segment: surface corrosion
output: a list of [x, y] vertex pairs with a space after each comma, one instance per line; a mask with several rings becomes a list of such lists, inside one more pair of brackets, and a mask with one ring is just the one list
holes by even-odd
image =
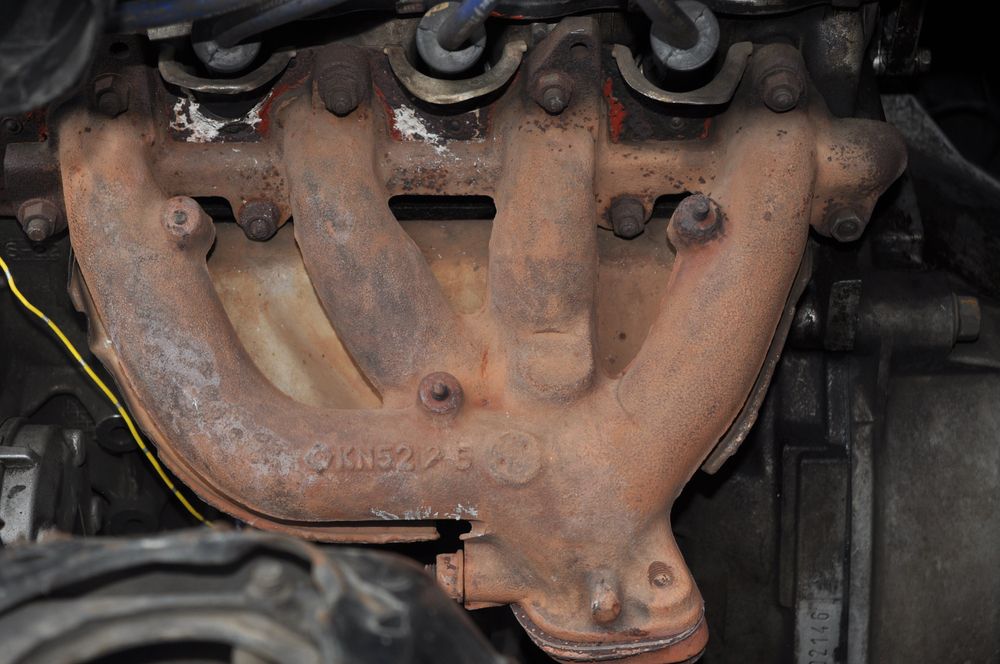
[[[611, 142], [596, 33], [580, 20], [563, 24], [525, 60], [524, 71], [490, 107], [487, 135], [471, 140], [447, 139], [425, 123], [397, 90], [377, 91], [345, 118], [328, 113], [310, 84], [291, 89], [271, 106], [272, 123], [266, 140], [242, 144], [173, 142], [152, 114], [128, 113], [111, 120], [78, 110], [59, 119], [60, 155], [68, 221], [82, 281], [79, 294], [92, 320], [93, 348], [117, 378], [133, 410], [170, 468], [205, 500], [255, 526], [331, 541], [390, 541], [433, 537], [432, 519], [468, 519], [472, 525], [459, 556], [449, 558], [449, 589], [470, 607], [513, 604], [518, 618], [541, 647], [564, 660], [682, 661], [701, 652], [707, 638], [702, 599], [675, 543], [668, 517], [674, 498], [742, 411], [761, 370], [802, 257], [810, 226], [826, 234], [829, 210], [849, 205], [866, 220], [877, 197], [901, 173], [906, 155], [896, 132], [880, 122], [832, 118], [814, 90], [789, 113], [768, 111], [745, 78], [733, 101], [697, 140]], [[283, 223], [294, 214], [294, 237], [316, 296], [351, 359], [369, 383], [344, 382], [354, 407], [334, 408], [292, 399], [267, 379], [241, 342], [205, 262], [217, 229], [192, 196], [223, 196], [236, 208], [263, 195], [276, 205]], [[629, 365], [611, 374], [596, 356], [599, 228], [614, 197], [632, 195], [650, 211], [657, 196], [698, 192], [676, 209], [667, 232], [676, 255], [664, 294]], [[420, 250], [389, 211], [389, 197], [402, 194], [491, 195], [498, 209], [489, 241], [487, 288], [481, 306], [470, 312], [453, 307]], [[560, 114], [550, 115], [529, 98], [531, 73], [565, 65], [573, 102]]]

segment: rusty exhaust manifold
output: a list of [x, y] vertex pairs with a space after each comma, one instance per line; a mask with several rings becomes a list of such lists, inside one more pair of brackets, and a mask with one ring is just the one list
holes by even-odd
[[[729, 108], [711, 123], [703, 140], [622, 144], [611, 140], [596, 33], [580, 23], [558, 28], [526, 65], [573, 45], [590, 48], [585, 60], [574, 50], [572, 105], [554, 118], [531, 101], [520, 78], [491, 109], [492, 133], [482, 141], [455, 141], [403, 132], [386, 89], [346, 118], [329, 114], [306, 83], [275, 100], [270, 132], [261, 143], [241, 144], [239, 157], [228, 144], [172, 142], [147, 114], [133, 112], [110, 121], [78, 110], [60, 122], [60, 155], [70, 231], [79, 267], [79, 304], [91, 316], [93, 348], [116, 377], [136, 415], [170, 467], [205, 500], [255, 526], [330, 541], [401, 541], [433, 537], [425, 525], [369, 521], [467, 518], [473, 527], [441, 576], [468, 607], [510, 604], [534, 640], [551, 655], [566, 660], [682, 661], [702, 651], [707, 638], [702, 599], [674, 541], [668, 519], [674, 499], [744, 406], [770, 345], [812, 226], [825, 233], [830, 213], [848, 205], [866, 220], [878, 196], [901, 172], [906, 155], [897, 134], [881, 122], [831, 119], [818, 93], [785, 114], [768, 111], [748, 74]], [[237, 204], [270, 190], [284, 220], [293, 213], [295, 236], [317, 294], [341, 340], [384, 401], [378, 410], [329, 410], [298, 404], [268, 382], [236, 338], [205, 265], [214, 236], [213, 222], [189, 196], [224, 195]], [[594, 360], [597, 221], [615, 195], [632, 194], [651, 203], [655, 195], [686, 191], [701, 192], [682, 203], [670, 222], [669, 237], [677, 253], [660, 311], [638, 355], [620, 376], [605, 376]], [[389, 212], [388, 197], [399, 192], [493, 195], [498, 209], [490, 242], [488, 304], [476, 316], [455, 315], [417, 248]], [[753, 54], [753, 70], [768, 66], [769, 46]], [[372, 54], [376, 86], [381, 62]]]

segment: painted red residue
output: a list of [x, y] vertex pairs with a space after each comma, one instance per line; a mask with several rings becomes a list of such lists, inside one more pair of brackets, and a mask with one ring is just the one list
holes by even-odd
[[712, 118], [706, 118], [704, 121], [702, 133], [699, 135], [699, 139], [706, 139], [709, 137], [711, 124], [712, 124]]
[[279, 98], [293, 86], [288, 83], [278, 83], [272, 90], [262, 106], [259, 113], [260, 121], [256, 127], [256, 131], [262, 136], [267, 136], [270, 127], [272, 106], [275, 102]]
[[376, 85], [374, 89], [375, 94], [384, 108], [390, 134], [395, 141], [402, 141], [403, 137], [401, 133], [395, 125], [395, 115], [394, 110], [381, 89]]
[[603, 93], [608, 103], [609, 113], [610, 135], [612, 142], [617, 143], [619, 140], [623, 130], [625, 118], [629, 115], [625, 108], [613, 94], [613, 83], [611, 77], [607, 78], [603, 87]]

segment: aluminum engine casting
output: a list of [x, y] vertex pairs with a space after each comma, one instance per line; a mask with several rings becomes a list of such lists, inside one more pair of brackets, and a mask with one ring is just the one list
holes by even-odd
[[[705, 119], [690, 139], [643, 140], [623, 135], [623, 118], [634, 101], [621, 95], [617, 67], [589, 19], [567, 19], [525, 57], [521, 70], [503, 94], [450, 125], [430, 123], [432, 112], [406, 97], [380, 51], [338, 46], [303, 51], [260, 107], [253, 140], [236, 141], [167, 124], [173, 97], [138, 68], [116, 72], [133, 86], [129, 111], [111, 119], [80, 107], [55, 120], [68, 224], [79, 267], [76, 301], [90, 316], [93, 350], [113, 372], [133, 411], [173, 471], [207, 501], [252, 525], [320, 540], [360, 542], [409, 541], [434, 537], [433, 518], [470, 520], [463, 551], [442, 558], [438, 576], [468, 608], [509, 604], [541, 648], [561, 660], [683, 661], [700, 653], [707, 639], [702, 598], [675, 544], [668, 520], [674, 498], [749, 402], [803, 257], [810, 226], [828, 236], [839, 219], [867, 220], [878, 196], [903, 171], [904, 147], [893, 129], [877, 121], [831, 118], [820, 95], [807, 85], [786, 113], [765, 105], [769, 73], [790, 71], [807, 81], [798, 51], [786, 46], [756, 47], [732, 103]], [[205, 263], [217, 229], [193, 196], [223, 196], [237, 210], [256, 200], [270, 204], [278, 224], [294, 216], [295, 239], [317, 296], [345, 348], [381, 397], [380, 409], [329, 409], [297, 403], [266, 379], [237, 337]], [[638, 353], [622, 372], [608, 376], [595, 357], [597, 235], [616, 199], [634, 197], [648, 216], [657, 196], [693, 192], [675, 209], [667, 234], [677, 253], [658, 313]], [[388, 199], [397, 194], [492, 195], [498, 209], [489, 243], [487, 303], [474, 315], [456, 314], [417, 247], [389, 212]], [[358, 61], [364, 97], [343, 116], [328, 112], [316, 84], [325, 68]], [[563, 86], [565, 107], [553, 113], [536, 102], [539, 83]]]

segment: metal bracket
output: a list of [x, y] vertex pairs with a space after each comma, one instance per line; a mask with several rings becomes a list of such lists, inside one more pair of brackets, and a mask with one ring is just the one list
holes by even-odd
[[505, 85], [512, 77], [519, 67], [527, 48], [525, 41], [516, 40], [506, 44], [500, 59], [490, 70], [476, 77], [460, 80], [447, 80], [430, 77], [418, 71], [410, 64], [402, 47], [397, 45], [385, 47], [384, 52], [388, 57], [391, 69], [402, 85], [417, 98], [429, 103], [443, 105], [454, 104], [479, 98], [496, 91]]
[[276, 51], [259, 67], [241, 77], [226, 79], [215, 79], [198, 76], [189, 72], [174, 57], [173, 47], [166, 47], [159, 53], [158, 68], [163, 79], [167, 82], [191, 91], [219, 94], [238, 94], [259, 89], [282, 73], [296, 54], [293, 50]]
[[698, 89], [685, 92], [670, 92], [653, 85], [640, 70], [631, 51], [627, 46], [616, 44], [613, 48], [612, 54], [618, 64], [619, 70], [626, 83], [631, 89], [647, 98], [661, 103], [700, 106], [711, 106], [725, 104], [731, 100], [742, 78], [753, 50], [753, 44], [749, 42], [738, 42], [730, 47], [721, 70], [710, 83]]

